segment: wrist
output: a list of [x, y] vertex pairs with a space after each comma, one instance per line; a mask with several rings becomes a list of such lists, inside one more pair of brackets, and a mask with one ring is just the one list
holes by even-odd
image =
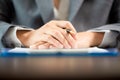
[[33, 30], [17, 30], [17, 32], [16, 33], [18, 38], [25, 47], [28, 47], [29, 45], [29, 38], [32, 31], [35, 31]]
[[91, 46], [99, 46], [100, 45], [102, 41], [104, 36], [104, 32], [92, 32], [93, 37], [92, 38]]

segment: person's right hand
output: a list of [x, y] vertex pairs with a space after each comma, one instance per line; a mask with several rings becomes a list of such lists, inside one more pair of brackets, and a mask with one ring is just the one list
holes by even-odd
[[[70, 22], [66, 21], [51, 21], [47, 23], [40, 28], [39, 29], [30, 31], [20, 30], [17, 31], [17, 35], [18, 39], [22, 42], [23, 45], [27, 47], [39, 49], [44, 48], [50, 48], [48, 47], [53, 46], [57, 48], [70, 48], [74, 47], [74, 46], [76, 31]], [[67, 33], [65, 29], [62, 28], [71, 29], [71, 32], [73, 33], [69, 34]]]

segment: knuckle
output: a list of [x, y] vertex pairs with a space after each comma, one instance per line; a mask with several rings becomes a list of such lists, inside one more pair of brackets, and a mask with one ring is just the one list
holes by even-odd
[[51, 20], [50, 23], [55, 23], [57, 21], [55, 20]]
[[54, 26], [56, 22], [57, 21], [53, 20], [51, 21], [47, 23], [46, 22], [46, 26], [48, 26], [52, 27], [53, 24]]
[[50, 25], [50, 23], [45, 24], [46, 27], [49, 27]]

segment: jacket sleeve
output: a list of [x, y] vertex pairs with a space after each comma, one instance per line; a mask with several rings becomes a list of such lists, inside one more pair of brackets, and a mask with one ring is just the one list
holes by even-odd
[[14, 10], [11, 0], [0, 0], [0, 49], [4, 47], [2, 40], [3, 35], [4, 35], [11, 26], [13, 26], [11, 23], [12, 20], [14, 16], [13, 17], [14, 13]]
[[[93, 31], [96, 30], [94, 31], [104, 30], [108, 30], [112, 31], [108, 33], [110, 33], [110, 36], [104, 36], [104, 41], [103, 41], [105, 44], [104, 46], [109, 46], [110, 44], [115, 43], [114, 46], [111, 47], [120, 47], [120, 36], [117, 35], [120, 35], [120, 0], [114, 0], [114, 2], [111, 9], [108, 20], [107, 24], [109, 25], [104, 25], [100, 27], [92, 29]], [[110, 41], [111, 43], [106, 44], [106, 43], [107, 42], [105, 41], [109, 42]], [[109, 38], [109, 41], [108, 41], [106, 40], [108, 40]], [[114, 42], [113, 41], [114, 39]]]

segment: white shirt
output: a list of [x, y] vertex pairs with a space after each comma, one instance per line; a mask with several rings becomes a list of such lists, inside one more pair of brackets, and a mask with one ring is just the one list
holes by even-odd
[[58, 10], [55, 6], [54, 9], [54, 13], [55, 19], [62, 20], [67, 20], [68, 19], [69, 5], [69, 1], [71, 0], [60, 0], [60, 3], [59, 8]]

